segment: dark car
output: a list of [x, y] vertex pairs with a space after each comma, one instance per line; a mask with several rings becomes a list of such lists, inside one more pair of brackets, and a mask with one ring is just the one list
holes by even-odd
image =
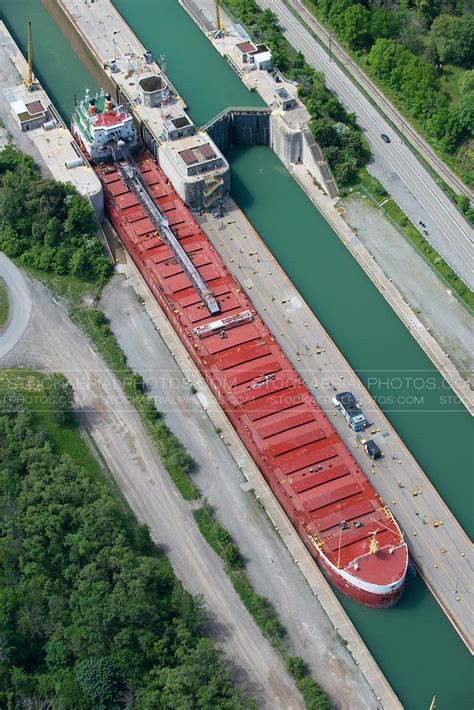
[[388, 135], [386, 134], [381, 134], [381, 137], [386, 144], [390, 143], [391, 141]]

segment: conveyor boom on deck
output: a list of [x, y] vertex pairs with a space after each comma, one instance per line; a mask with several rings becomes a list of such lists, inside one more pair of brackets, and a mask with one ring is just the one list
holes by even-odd
[[116, 167], [124, 183], [135, 195], [153, 224], [164, 241], [176, 257], [197, 291], [212, 315], [220, 312], [220, 308], [210, 289], [171, 230], [168, 221], [158, 208], [148, 193], [142, 182], [139, 170], [130, 164], [122, 164], [116, 163]]

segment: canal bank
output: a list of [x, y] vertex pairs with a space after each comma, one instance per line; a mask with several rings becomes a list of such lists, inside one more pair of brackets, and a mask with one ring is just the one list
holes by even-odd
[[[328, 268], [327, 258], [329, 247], [325, 241], [321, 224], [316, 225], [301, 197], [300, 192], [288, 176], [283, 166], [273, 159], [270, 151], [258, 152], [251, 151], [230, 156], [234, 172], [234, 194], [238, 193], [240, 202], [248, 214], [255, 212], [255, 221], [260, 220], [262, 227], [258, 227], [268, 244], [274, 238], [276, 248], [282, 249], [297, 230], [302, 234], [307, 230], [311, 239], [309, 245], [305, 241], [300, 263], [289, 263], [286, 270], [293, 269], [300, 279], [302, 266], [311, 271], [307, 284], [303, 284], [312, 299], [316, 296], [318, 300], [312, 304], [319, 317], [327, 320], [329, 329], [333, 331], [339, 327], [339, 309], [348, 310], [351, 317], [358, 317], [357, 310], [348, 299], [339, 299], [336, 288], [334, 312], [323, 313], [326, 303], [324, 290], [328, 283], [324, 278], [324, 268]], [[388, 622], [391, 612], [383, 620], [380, 614], [363, 618], [362, 633], [367, 638], [372, 633], [386, 639], [381, 649], [383, 665], [390, 666], [394, 663], [404, 671], [405, 684], [399, 692], [407, 707], [425, 707], [429, 693], [438, 689], [433, 687], [432, 678], [442, 678], [441, 699], [446, 696], [448, 704], [444, 703], [443, 707], [467, 708], [468, 690], [462, 680], [462, 674], [466, 672], [466, 666], [451, 641], [451, 631], [448, 625], [448, 634], [443, 633], [435, 612], [433, 617], [425, 618], [426, 605], [418, 599], [412, 600], [402, 617], [398, 614], [397, 625], [401, 624], [410, 608], [417, 615], [417, 619], [425, 634], [424, 638], [413, 637], [413, 632], [407, 623], [403, 628], [404, 640], [393, 649], [389, 640], [395, 631], [389, 627]], [[298, 217], [298, 225], [288, 223], [285, 210], [289, 200]], [[430, 666], [430, 673], [420, 677], [420, 657]], [[364, 342], [353, 342], [349, 339], [355, 359], [360, 354], [357, 347], [364, 346]], [[448, 657], [453, 666], [449, 671], [450, 678], [444, 678], [445, 670], [444, 659]], [[350, 279], [351, 287], [360, 288], [362, 283], [357, 275]], [[442, 659], [435, 647], [441, 637], [443, 641]], [[314, 249], [315, 243], [323, 257], [318, 259]], [[418, 676], [415, 683], [412, 672], [414, 668], [418, 668]], [[337, 332], [337, 340], [344, 339], [344, 332]], [[265, 200], [270, 196], [274, 198], [272, 204]], [[338, 262], [338, 267], [344, 269], [346, 264]], [[350, 332], [351, 336], [358, 331], [355, 327]], [[393, 365], [393, 359], [388, 358], [388, 365]], [[391, 670], [387, 667], [386, 671], [391, 679]], [[362, 288], [362, 300], [367, 295]], [[421, 416], [419, 410], [410, 413]], [[374, 305], [375, 316], [380, 315]], [[407, 600], [412, 598], [408, 589]], [[334, 235], [329, 234], [328, 239], [334, 239]], [[217, 111], [209, 111], [209, 117]], [[398, 658], [402, 653], [406, 659]], [[384, 331], [384, 337], [391, 331]], [[412, 419], [409, 426], [415, 426]], [[395, 636], [401, 642], [400, 635]]]

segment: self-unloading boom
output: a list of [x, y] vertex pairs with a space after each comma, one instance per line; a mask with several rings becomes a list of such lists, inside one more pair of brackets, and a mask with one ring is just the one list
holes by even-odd
[[152, 223], [166, 244], [179, 262], [212, 315], [220, 312], [219, 306], [210, 289], [195, 267], [170, 228], [167, 218], [163, 215], [149, 195], [141, 180], [139, 170], [129, 163], [114, 163], [122, 179], [128, 188], [133, 191]]

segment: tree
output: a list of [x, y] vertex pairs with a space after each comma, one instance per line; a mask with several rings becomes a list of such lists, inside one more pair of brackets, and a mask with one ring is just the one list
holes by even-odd
[[436, 18], [431, 26], [430, 39], [437, 52], [439, 58], [442, 63], [452, 63], [468, 67], [473, 65], [474, 59], [474, 16], [469, 14], [458, 17], [452, 17], [448, 15], [441, 15]]
[[118, 697], [120, 689], [120, 683], [116, 670], [107, 658], [90, 658], [78, 663], [75, 668], [75, 674], [80, 687], [85, 697], [89, 700], [93, 707], [98, 709], [107, 708], [118, 705]]
[[[3, 456], [0, 471], [0, 534], [2, 541], [2, 563], [0, 567], [0, 706], [73, 708], [83, 710], [128, 706], [145, 707], [171, 707], [162, 701], [167, 697], [185, 702], [189, 708], [241, 708], [240, 693], [233, 687], [231, 671], [207, 638], [201, 645], [205, 616], [201, 601], [190, 596], [175, 577], [167, 558], [156, 550], [145, 527], [136, 525], [104, 481], [74, 463], [69, 456], [56, 453], [44, 432], [40, 434], [30, 412], [19, 408], [22, 401], [0, 397], [0, 439]], [[58, 429], [52, 418], [47, 426]], [[180, 696], [179, 684], [183, 678], [183, 692]]]
[[369, 31], [370, 11], [362, 5], [358, 3], [350, 5], [342, 10], [343, 5], [346, 5], [345, 0], [338, 0], [333, 5], [330, 15], [330, 20], [342, 42], [354, 49], [358, 50], [369, 47], [371, 40]]
[[374, 41], [380, 38], [394, 38], [398, 33], [400, 28], [401, 20], [400, 13], [392, 9], [388, 11], [385, 7], [381, 7], [371, 13], [370, 20], [370, 33]]
[[71, 385], [64, 375], [58, 373], [54, 373], [45, 381], [45, 388], [48, 394], [52, 412], [56, 422], [61, 425], [67, 424], [70, 418], [74, 401], [74, 391]]
[[338, 145], [339, 141], [339, 137], [332, 122], [328, 119], [324, 117], [311, 120], [310, 125], [310, 129], [315, 139], [321, 147], [325, 147], [333, 145]]
[[458, 84], [459, 84], [460, 93], [462, 94], [470, 91], [474, 91], [474, 70], [471, 69], [462, 73], [459, 78]]
[[90, 203], [83, 197], [75, 193], [69, 197], [67, 213], [67, 218], [64, 225], [65, 229], [72, 234], [92, 234], [95, 230], [95, 222], [94, 211]]
[[462, 127], [468, 131], [471, 135], [474, 134], [474, 90], [464, 93], [461, 97], [458, 108], [459, 121]]
[[42, 176], [32, 160], [8, 145], [0, 154], [0, 248], [10, 256], [18, 258], [22, 264], [44, 272], [53, 272], [63, 275], [70, 273], [80, 278], [95, 282], [102, 286], [108, 278], [112, 269], [110, 262], [104, 256], [101, 245], [94, 235], [96, 228], [94, 212], [89, 202], [77, 193], [72, 186], [56, 182]]

